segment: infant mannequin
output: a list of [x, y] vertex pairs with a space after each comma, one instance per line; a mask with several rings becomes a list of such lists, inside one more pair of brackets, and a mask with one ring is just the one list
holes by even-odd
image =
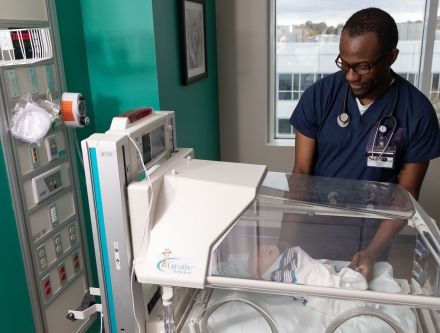
[[299, 247], [295, 247], [287, 250], [281, 254], [277, 246], [271, 245], [261, 245], [254, 250], [249, 257], [248, 266], [250, 273], [259, 278], [281, 282], [330, 287], [366, 290], [368, 286], [366, 279], [359, 273], [354, 271], [347, 267], [336, 265], [327, 260], [317, 260], [313, 259]]

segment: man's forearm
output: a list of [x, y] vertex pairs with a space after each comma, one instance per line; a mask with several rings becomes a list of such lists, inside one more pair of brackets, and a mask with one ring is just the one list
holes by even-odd
[[381, 224], [372, 241], [365, 251], [371, 253], [376, 260], [380, 256], [385, 249], [391, 242], [394, 238], [403, 228], [407, 222], [406, 220], [398, 219], [393, 219], [389, 220], [384, 220]]

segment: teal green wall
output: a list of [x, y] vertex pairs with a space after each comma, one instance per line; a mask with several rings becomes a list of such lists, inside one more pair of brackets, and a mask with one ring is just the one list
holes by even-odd
[[217, 55], [216, 42], [216, 27], [215, 0], [206, 0], [206, 12], [208, 59], [208, 78], [186, 86], [181, 85], [178, 13], [178, 0], [153, 0], [154, 25], [156, 48], [160, 105], [162, 110], [171, 110], [176, 112], [177, 142], [178, 147], [185, 147], [194, 148], [196, 158], [201, 159], [220, 160], [220, 146], [218, 100]]
[[0, 243], [0, 252], [7, 255], [2, 255], [2, 271], [0, 274], [0, 293], [1, 297], [0, 310], [0, 332], [23, 332], [30, 333], [35, 332], [35, 328], [30, 298], [22, 254], [19, 239], [17, 226], [12, 201], [8, 176], [4, 160], [3, 148], [0, 140], [0, 186], [2, 190], [0, 197], [0, 207], [2, 208], [0, 228], [0, 234], [4, 236]]
[[151, 0], [131, 0], [119, 1], [97, 0], [81, 0], [85, 39], [94, 111], [94, 119], [96, 131], [103, 132], [109, 129], [112, 118], [122, 112], [138, 106], [151, 106], [155, 109], [159, 109], [159, 104], [154, 36], [153, 18]]
[[[92, 120], [91, 124], [81, 129], [76, 130], [79, 142], [96, 132], [94, 112], [91, 89], [83, 25], [83, 20], [80, 1], [73, 1], [55, 0], [59, 29], [66, 82], [68, 92], [79, 92], [84, 96], [87, 106], [87, 114]], [[99, 287], [96, 265], [93, 239], [85, 178], [83, 166], [78, 162], [78, 169], [80, 176], [80, 186], [87, 239], [87, 243], [90, 257], [90, 263], [92, 270], [92, 283], [94, 287]], [[100, 328], [100, 323], [98, 319], [88, 331], [90, 333], [99, 332]]]

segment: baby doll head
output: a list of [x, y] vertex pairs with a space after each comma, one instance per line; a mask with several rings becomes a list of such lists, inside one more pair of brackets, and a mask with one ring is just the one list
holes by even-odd
[[265, 272], [276, 260], [279, 256], [280, 252], [277, 246], [273, 245], [262, 245], [255, 248], [253, 252], [250, 255], [248, 263], [249, 272], [255, 276], [255, 277], [260, 278]]

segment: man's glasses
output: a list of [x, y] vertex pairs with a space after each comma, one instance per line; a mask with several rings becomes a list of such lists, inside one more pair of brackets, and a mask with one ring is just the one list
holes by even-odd
[[384, 53], [383, 55], [378, 58], [375, 62], [370, 65], [364, 65], [360, 64], [352, 65], [352, 66], [342, 61], [339, 54], [335, 60], [336, 66], [342, 70], [342, 71], [347, 72], [351, 69], [353, 69], [356, 73], [361, 75], [370, 73], [371, 68], [374, 66], [382, 59], [388, 54]]

